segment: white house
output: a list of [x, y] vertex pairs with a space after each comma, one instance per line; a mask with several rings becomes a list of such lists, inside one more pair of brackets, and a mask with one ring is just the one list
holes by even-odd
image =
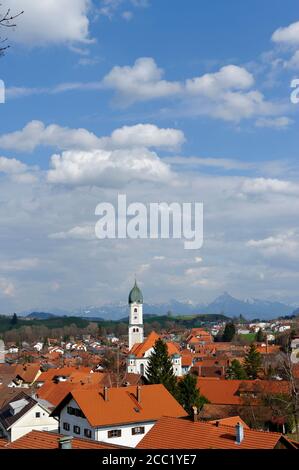
[[131, 447], [135, 447], [161, 416], [179, 416], [183, 417], [187, 415], [185, 411], [163, 385], [132, 386], [115, 388], [90, 389], [88, 390], [76, 389], [69, 393], [55, 409], [51, 415], [59, 418], [59, 432], [62, 434]]
[[23, 392], [21, 392], [10, 401], [6, 403], [0, 411], [0, 435], [12, 442], [33, 430], [48, 431], [58, 431], [58, 422], [56, 418], [50, 416], [50, 411], [43, 405]]

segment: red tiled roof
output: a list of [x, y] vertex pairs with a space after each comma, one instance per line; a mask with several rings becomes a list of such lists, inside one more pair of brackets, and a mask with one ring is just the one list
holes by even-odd
[[232, 426], [233, 427], [237, 425], [239, 423], [243, 425], [244, 429], [250, 429], [248, 425], [239, 417], [241, 416], [231, 416], [233, 417], [229, 417], [217, 420], [208, 421], [209, 423], [214, 424], [218, 423], [220, 425]]
[[[10, 449], [59, 449], [59, 439], [64, 436], [60, 434], [51, 432], [39, 431], [34, 430], [30, 432], [24, 436], [5, 446]], [[121, 446], [113, 445], [108, 443], [100, 442], [84, 439], [73, 438], [71, 442], [72, 442], [72, 449], [110, 449], [121, 448]]]
[[108, 400], [104, 401], [104, 390], [88, 390], [76, 389], [71, 391], [68, 397], [65, 398], [52, 413], [55, 417], [60, 411], [72, 397], [75, 400], [91, 425], [92, 426], [98, 426], [111, 425], [134, 422], [153, 421], [158, 420], [161, 416], [165, 415], [180, 417], [188, 415], [182, 407], [167, 390], [162, 384], [141, 386], [141, 400], [139, 403], [136, 397], [137, 387], [133, 386], [108, 389]]
[[241, 400], [239, 396], [237, 396], [237, 392], [242, 381], [238, 380], [222, 380], [215, 378], [208, 378], [198, 377], [197, 382], [197, 386], [199, 389], [201, 394], [205, 396], [211, 403], [216, 404], [240, 404]]
[[270, 394], [289, 393], [289, 385], [287, 381], [263, 380], [220, 380], [215, 382], [217, 379], [209, 377], [198, 377], [197, 382], [197, 386], [199, 389], [201, 394], [205, 396], [212, 404], [229, 404], [227, 405], [243, 404], [243, 396], [253, 393], [259, 395], [265, 393]]
[[[160, 337], [156, 332], [152, 331], [149, 335], [144, 341], [143, 343], [136, 343], [132, 348], [129, 353], [129, 354], [133, 354], [138, 358], [142, 358], [146, 352], [154, 346], [156, 342]], [[168, 353], [171, 357], [171, 355], [180, 353], [180, 351], [179, 347], [176, 343], [170, 342], [166, 342]]]
[[155, 345], [155, 343], [160, 337], [156, 332], [152, 331], [143, 343], [136, 343], [132, 348], [130, 352], [130, 354], [134, 354], [135, 356], [139, 358], [143, 357], [146, 351], [147, 351]]
[[259, 431], [248, 429], [244, 429], [244, 440], [239, 444], [236, 443], [236, 435], [234, 427], [221, 425], [217, 426], [213, 424], [202, 422], [193, 422], [189, 420], [170, 417], [162, 417], [151, 429], [139, 443], [136, 448], [155, 449], [273, 449], [280, 441], [294, 448], [294, 445], [280, 434], [278, 433]]
[[92, 368], [90, 367], [85, 367], [81, 366], [77, 367], [71, 366], [69, 367], [61, 367], [48, 369], [46, 372], [44, 372], [39, 376], [38, 381], [42, 381], [51, 380], [56, 376], [64, 376], [69, 377], [75, 374], [83, 374], [87, 375], [91, 373]]
[[28, 363], [30, 364], [25, 364], [23, 365], [19, 364], [16, 369], [16, 376], [19, 376], [24, 382], [29, 383], [33, 383], [40, 369], [40, 364], [38, 363]]
[[5, 440], [7, 439], [0, 438], [0, 449], [5, 448], [7, 445], [9, 441]]

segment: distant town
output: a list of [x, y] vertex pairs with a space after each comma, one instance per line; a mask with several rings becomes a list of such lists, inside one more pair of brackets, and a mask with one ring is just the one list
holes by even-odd
[[213, 314], [173, 315], [170, 310], [163, 315], [147, 314], [142, 291], [136, 281], [128, 296], [128, 317], [115, 321], [59, 316], [36, 312], [25, 317], [14, 314], [0, 317], [0, 449], [71, 449], [134, 449], [240, 449], [299, 449], [299, 404], [298, 399], [299, 377], [299, 318], [298, 314], [276, 316], [268, 320], [256, 319], [248, 320], [242, 315]]

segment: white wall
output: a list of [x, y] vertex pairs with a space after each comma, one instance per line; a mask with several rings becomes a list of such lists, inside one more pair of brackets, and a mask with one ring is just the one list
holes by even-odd
[[[74, 436], [80, 438], [86, 438], [84, 435], [84, 429], [89, 429], [92, 433], [91, 439], [96, 440], [95, 434], [95, 430], [89, 423], [87, 419], [68, 414], [67, 411], [67, 407], [70, 406], [74, 408], [80, 408], [77, 403], [73, 398], [61, 412], [59, 424], [60, 428], [60, 432], [61, 434]], [[73, 430], [73, 425], [80, 426], [80, 434], [75, 434]], [[70, 424], [70, 429], [71, 430], [67, 431], [63, 429], [63, 422]]]
[[[153, 350], [153, 347], [146, 352], [144, 357], [142, 358], [128, 358], [127, 361], [127, 372], [129, 373], [140, 374], [145, 376], [146, 378], [147, 374], [146, 373], [148, 361], [151, 354]], [[172, 359], [173, 369], [174, 374], [179, 377], [183, 375], [182, 368], [182, 357], [178, 358]], [[143, 366], [144, 373], [142, 370], [142, 364]]]
[[[106, 443], [121, 445], [135, 448], [141, 440], [149, 431], [153, 426], [156, 422], [150, 422], [146, 423], [134, 423], [121, 426], [117, 426], [101, 428], [97, 428], [96, 440], [99, 441], [108, 442]], [[121, 430], [121, 437], [108, 438], [108, 431], [114, 430], [119, 429]], [[145, 433], [143, 434], [132, 435], [132, 428], [141, 426], [145, 428]]]
[[[11, 427], [11, 436], [10, 438], [12, 442], [17, 439], [25, 435], [33, 430], [58, 431], [58, 422], [55, 418], [49, 417], [49, 412], [48, 412], [38, 404], [31, 409]], [[40, 413], [40, 418], [36, 418], [34, 414], [38, 412]]]

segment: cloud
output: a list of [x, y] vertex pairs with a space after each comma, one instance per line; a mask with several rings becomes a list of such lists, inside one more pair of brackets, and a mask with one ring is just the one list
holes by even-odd
[[214, 98], [223, 90], [243, 89], [247, 89], [254, 84], [254, 78], [252, 74], [248, 72], [245, 68], [233, 65], [223, 66], [217, 73], [209, 73], [202, 76], [186, 80], [186, 91], [192, 94], [198, 94]]
[[257, 90], [251, 89], [254, 84], [254, 76], [244, 68], [232, 64], [220, 68], [217, 72], [211, 73], [185, 80], [185, 82], [167, 81], [162, 79], [164, 72], [157, 65], [153, 58], [138, 58], [132, 66], [115, 66], [104, 78], [102, 82], [103, 87], [114, 91], [116, 104], [126, 107], [140, 101], [148, 101], [160, 98], [177, 98], [176, 106], [182, 115], [192, 115], [196, 116], [203, 115], [227, 121], [238, 122], [243, 119], [247, 119], [259, 116], [277, 115], [281, 113], [281, 106], [266, 100], [263, 94]]
[[31, 121], [21, 130], [0, 136], [0, 147], [4, 149], [32, 152], [39, 146], [50, 146], [61, 150], [74, 149], [86, 150], [101, 149], [133, 148], [136, 147], [148, 147], [163, 148], [171, 150], [177, 149], [184, 143], [185, 139], [183, 132], [179, 130], [169, 128], [163, 129], [151, 124], [139, 124], [131, 126], [125, 126], [112, 132], [111, 136], [107, 137], [98, 137], [90, 131], [81, 128], [77, 129], [72, 129], [54, 124], [47, 126], [41, 121]]
[[48, 146], [53, 146], [57, 148], [63, 149], [72, 147], [77, 148], [87, 148], [85, 149], [96, 147], [99, 145], [99, 139], [92, 133], [84, 129], [72, 129], [61, 127], [55, 124], [50, 125], [46, 127], [42, 121], [31, 121], [21, 130], [0, 136], [0, 147], [6, 149], [31, 152], [41, 145]]
[[299, 50], [297, 50], [290, 59], [283, 62], [284, 67], [288, 69], [299, 69]]
[[95, 239], [95, 230], [94, 226], [85, 225], [83, 226], [78, 226], [74, 227], [67, 231], [54, 233], [49, 235], [49, 238], [54, 239], [60, 239], [67, 240], [65, 239], [84, 240], [90, 240]]
[[165, 114], [173, 115], [173, 106], [177, 116], [205, 116], [230, 122], [238, 123], [242, 120], [262, 117], [279, 116], [286, 111], [286, 105], [278, 101], [268, 101], [261, 92], [253, 88], [254, 82], [254, 77], [247, 69], [233, 64], [222, 67], [217, 71], [181, 81], [168, 81], [163, 78], [164, 72], [151, 57], [141, 57], [131, 66], [116, 66], [100, 81], [83, 83], [79, 82], [64, 83], [48, 88], [9, 87], [6, 95], [11, 98], [16, 98], [33, 94], [54, 94], [77, 90], [84, 91], [99, 90], [97, 91], [111, 90], [114, 94], [113, 103], [124, 108], [140, 102], [145, 102], [158, 99], [165, 99], [172, 100], [170, 107], [161, 111]]
[[165, 157], [164, 161], [170, 164], [177, 165], [181, 167], [191, 168], [194, 167], [203, 167], [218, 168], [226, 170], [248, 170], [254, 168], [254, 165], [246, 162], [242, 162], [238, 160], [234, 159], [215, 158], [207, 157], [189, 157], [171, 156], [169, 157]]
[[286, 27], [281, 27], [276, 30], [273, 34], [271, 38], [273, 42], [289, 46], [299, 46], [299, 21], [292, 23]]
[[108, 146], [110, 143], [116, 147], [127, 147], [127, 148], [139, 146], [140, 147], [147, 147], [166, 148], [174, 150], [180, 147], [185, 142], [185, 138], [183, 132], [179, 130], [168, 128], [164, 129], [159, 128], [155, 125], [147, 124], [139, 124], [132, 126], [125, 126], [119, 129], [116, 129], [111, 135], [110, 139], [108, 139]]
[[295, 231], [291, 230], [290, 231], [284, 232], [277, 235], [268, 237], [263, 239], [256, 240], [252, 239], [247, 242], [247, 246], [251, 248], [255, 248], [265, 256], [268, 257], [272, 257], [282, 255], [287, 256], [293, 259], [298, 258], [299, 240], [298, 235]]
[[[100, 0], [100, 7], [98, 11], [99, 14], [107, 17], [111, 20], [121, 9], [122, 6], [126, 3], [125, 0]], [[129, 0], [129, 6], [137, 8], [145, 8], [149, 6], [149, 0]], [[134, 14], [130, 11], [126, 10], [121, 13], [121, 17], [126, 20], [130, 20]]]
[[145, 101], [165, 97], [174, 96], [181, 92], [182, 88], [180, 82], [170, 82], [162, 79], [164, 71], [156, 66], [154, 59], [147, 57], [143, 57], [136, 60], [133, 66], [115, 66], [104, 78], [102, 83], [105, 88], [115, 90], [118, 103], [127, 106], [139, 101]]
[[170, 180], [172, 176], [169, 166], [161, 161], [156, 153], [150, 151], [144, 148], [129, 150], [116, 150], [112, 151], [98, 150], [88, 152], [78, 151], [68, 151], [64, 152], [60, 155], [53, 155], [51, 159], [51, 168], [48, 173], [48, 182], [55, 183], [75, 185], [95, 185], [107, 187], [109, 186], [122, 185], [130, 181], [138, 180], [139, 181], [166, 182]]
[[2, 9], [10, 8], [12, 13], [17, 13], [24, 10], [24, 14], [17, 20], [17, 28], [14, 29], [10, 39], [23, 45], [36, 46], [51, 44], [71, 43], [75, 42], [86, 43], [90, 43], [89, 30], [89, 23], [88, 14], [91, 7], [91, 0], [45, 0], [41, 1], [31, 0], [2, 0]]
[[40, 262], [41, 261], [37, 258], [23, 258], [21, 259], [0, 261], [0, 270], [3, 271], [25, 271], [33, 269], [39, 266]]
[[37, 181], [37, 176], [32, 172], [36, 170], [35, 168], [31, 168], [18, 160], [12, 158], [0, 157], [0, 172], [10, 176], [13, 181], [20, 183], [26, 184], [30, 184]]
[[291, 119], [285, 116], [280, 116], [282, 117], [272, 118], [260, 118], [255, 122], [256, 127], [264, 128], [285, 129], [289, 127], [290, 125], [294, 123], [295, 122]]
[[0, 278], [0, 293], [1, 291], [3, 295], [7, 297], [14, 297], [15, 293], [15, 288], [14, 284], [10, 281], [6, 279], [2, 278]]
[[24, 173], [27, 169], [27, 166], [23, 163], [13, 158], [0, 157], [0, 172], [1, 172], [8, 174]]
[[242, 186], [242, 193], [253, 194], [277, 193], [284, 194], [295, 195], [299, 193], [299, 186], [293, 182], [267, 178], [260, 177], [260, 178], [249, 179], [245, 180]]

